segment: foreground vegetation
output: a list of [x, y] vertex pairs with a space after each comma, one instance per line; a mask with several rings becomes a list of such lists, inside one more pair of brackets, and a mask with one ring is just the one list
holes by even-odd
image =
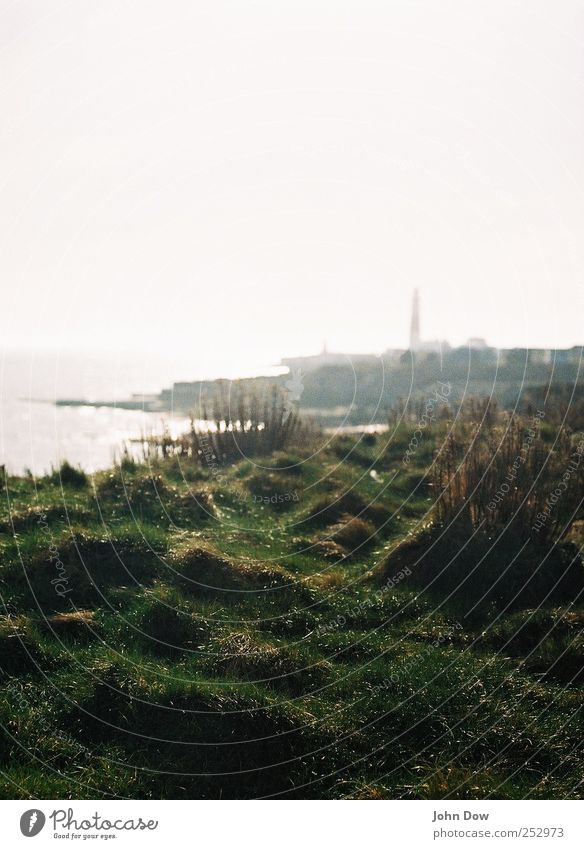
[[[416, 416], [397, 415], [387, 434], [326, 437], [300, 429], [294, 420], [282, 425], [303, 439], [280, 439], [279, 424], [265, 431], [218, 422], [217, 431], [246, 437], [246, 453], [241, 460], [226, 448], [228, 436], [210, 439], [213, 448], [223, 444], [223, 458], [206, 451], [199, 434], [149, 448], [142, 463], [125, 456], [118, 468], [89, 477], [68, 466], [43, 479], [5, 477], [0, 532], [2, 615], [0, 619], [0, 794], [5, 798], [259, 798], [582, 798], [583, 766], [584, 625], [580, 466], [538, 531], [537, 522], [578, 447], [578, 437], [540, 420], [532, 438], [533, 418], [502, 417], [479, 405], [464, 412], [461, 426], [434, 410], [419, 429]], [[528, 438], [527, 460], [512, 472], [510, 494], [500, 492]]]

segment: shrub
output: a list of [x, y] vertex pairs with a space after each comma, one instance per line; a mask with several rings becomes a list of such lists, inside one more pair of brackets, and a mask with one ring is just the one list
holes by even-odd
[[70, 486], [74, 488], [84, 488], [88, 482], [88, 478], [86, 474], [82, 469], [73, 467], [65, 460], [60, 467], [60, 469], [53, 473], [53, 479], [65, 486]]

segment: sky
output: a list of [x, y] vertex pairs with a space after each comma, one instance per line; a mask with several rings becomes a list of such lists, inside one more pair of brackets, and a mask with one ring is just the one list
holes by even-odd
[[0, 229], [1, 341], [4, 348], [128, 352], [173, 358], [203, 374], [278, 362], [281, 356], [314, 353], [327, 341], [330, 350], [372, 353], [407, 345], [412, 292], [420, 289], [422, 336], [464, 345], [469, 336], [485, 337], [493, 346], [564, 347], [583, 343], [584, 5], [578, 0], [488, 0], [406, 0], [248, 0], [203, 2], [134, 0], [0, 1]]

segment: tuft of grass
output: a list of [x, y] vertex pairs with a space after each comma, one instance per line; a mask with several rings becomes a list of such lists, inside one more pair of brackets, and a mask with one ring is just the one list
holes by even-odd
[[275, 645], [248, 631], [233, 631], [219, 637], [208, 645], [209, 655], [204, 667], [213, 675], [230, 678], [241, 678], [272, 688], [297, 694], [321, 686], [329, 675], [331, 664], [322, 660], [313, 660], [305, 653], [289, 647]]
[[46, 539], [42, 539], [40, 548], [23, 562], [18, 558], [6, 565], [1, 574], [8, 595], [21, 610], [39, 610], [44, 616], [70, 611], [73, 606], [87, 608], [103, 603], [113, 586], [141, 586], [154, 578], [159, 565], [159, 558], [143, 540], [118, 536], [108, 540], [91, 532], [73, 530], [64, 536], [51, 538], [49, 547]]
[[305, 591], [299, 581], [282, 567], [251, 562], [246, 562], [225, 556], [210, 544], [203, 544], [199, 538], [187, 539], [181, 541], [177, 547], [172, 549], [169, 554], [169, 563], [176, 572], [174, 579], [184, 592], [200, 595], [212, 595], [218, 593], [251, 593], [276, 591], [282, 591], [308, 597], [308, 590]]
[[333, 540], [345, 548], [349, 554], [353, 554], [358, 553], [365, 546], [374, 542], [376, 531], [375, 526], [370, 522], [364, 519], [349, 515], [343, 515], [337, 524], [331, 528], [331, 535]]
[[388, 517], [388, 510], [382, 503], [364, 498], [360, 493], [354, 490], [338, 491], [332, 495], [318, 499], [312, 508], [309, 515], [305, 521], [309, 524], [326, 525], [342, 521], [344, 516], [351, 516], [372, 522], [375, 526], [386, 521]]
[[54, 635], [60, 640], [85, 642], [91, 640], [100, 629], [93, 610], [84, 609], [54, 614], [40, 620], [36, 626], [47, 635]]

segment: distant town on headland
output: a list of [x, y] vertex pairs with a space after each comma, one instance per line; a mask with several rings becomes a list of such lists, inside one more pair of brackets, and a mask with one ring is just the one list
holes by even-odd
[[[180, 381], [154, 395], [137, 394], [124, 401], [91, 402], [90, 406], [114, 406], [120, 408], [199, 416], [202, 401], [227, 384], [260, 393], [274, 383], [285, 389], [292, 377], [295, 387], [300, 387], [295, 402], [299, 411], [325, 424], [345, 424], [354, 425], [387, 421], [388, 411], [406, 399], [413, 401], [429, 394], [437, 381], [448, 382], [451, 387], [450, 402], [455, 403], [467, 397], [490, 397], [504, 407], [519, 409], [535, 402], [538, 397], [569, 397], [576, 383], [581, 384], [580, 367], [583, 350], [582, 345], [566, 349], [522, 348], [501, 349], [490, 346], [484, 338], [470, 338], [465, 345], [452, 348], [446, 340], [426, 340], [421, 335], [420, 294], [415, 290], [413, 296], [408, 348], [389, 348], [380, 355], [330, 352], [325, 344], [320, 353], [304, 356], [283, 357], [279, 365], [288, 371], [276, 376], [244, 378], [238, 380]], [[57, 405], [78, 406], [90, 403], [81, 399], [60, 399]]]

